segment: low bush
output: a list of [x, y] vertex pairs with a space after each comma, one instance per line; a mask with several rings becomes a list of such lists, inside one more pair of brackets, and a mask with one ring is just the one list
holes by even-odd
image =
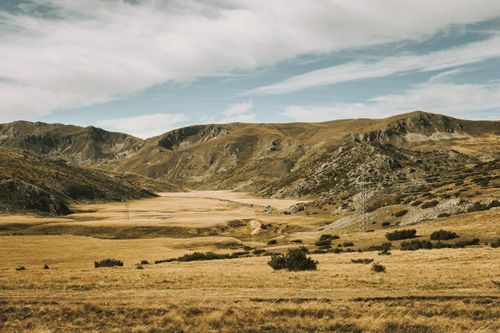
[[433, 200], [431, 201], [430, 201], [423, 203], [420, 207], [423, 209], [431, 208], [437, 206], [438, 202], [437, 200]]
[[296, 240], [291, 240], [291, 243], [298, 244], [302, 244], [303, 242], [303, 241], [299, 239], [294, 239]]
[[490, 244], [492, 248], [496, 248], [500, 247], [500, 238], [498, 238]]
[[354, 243], [352, 242], [344, 242], [343, 245], [343, 247], [350, 247], [354, 246]]
[[19, 266], [15, 268], [17, 272], [18, 271], [23, 271], [27, 269], [23, 266]]
[[351, 259], [352, 264], [353, 263], [360, 264], [368, 264], [374, 261], [372, 260], [374, 259], [366, 258], [363, 258], [359, 259]]
[[235, 255], [231, 254], [219, 254], [211, 252], [201, 253], [203, 252], [195, 252], [190, 254], [186, 254], [182, 256], [177, 258], [177, 261], [181, 262], [198, 261], [214, 260], [223, 259], [228, 259], [236, 257]]
[[319, 247], [324, 247], [326, 246], [331, 247], [332, 241], [331, 239], [327, 239], [323, 240], [320, 240], [315, 242], [315, 245]]
[[140, 265], [148, 265], [149, 264], [148, 260], [141, 260]]
[[113, 259], [108, 258], [103, 260], [94, 262], [95, 269], [96, 268], [107, 267], [119, 267], [123, 266], [123, 262], [119, 260]]
[[267, 263], [275, 270], [287, 269], [290, 271], [296, 271], [315, 270], [317, 267], [317, 262], [307, 256], [305, 252], [301, 249], [290, 249], [287, 253], [283, 254], [275, 254], [271, 256], [271, 260]]
[[411, 203], [412, 206], [417, 206], [421, 204], [423, 202], [421, 200], [417, 200]]
[[392, 246], [392, 243], [388, 242], [387, 242], [380, 244], [376, 245], [372, 245], [364, 249], [364, 251], [380, 251], [385, 252], [389, 251]]
[[382, 227], [387, 227], [391, 225], [392, 224], [388, 221], [382, 222]]
[[406, 251], [414, 251], [420, 249], [432, 249], [433, 245], [430, 241], [426, 240], [414, 240], [410, 241], [406, 241], [401, 243], [400, 248], [401, 250]]
[[279, 242], [275, 239], [272, 239], [268, 241], [267, 244], [268, 245], [274, 245], [278, 243]]
[[339, 239], [340, 237], [336, 235], [322, 234], [319, 239], [320, 241], [331, 240]]
[[264, 249], [256, 249], [252, 251], [253, 254], [258, 255], [262, 254], [267, 251]]
[[454, 232], [453, 232], [441, 229], [433, 232], [430, 237], [431, 240], [449, 240], [454, 239], [460, 237]]
[[401, 230], [397, 230], [393, 232], [390, 232], [386, 234], [386, 238], [391, 241], [398, 240], [407, 239], [416, 237], [416, 230], [414, 229], [405, 229]]
[[464, 248], [467, 246], [475, 245], [479, 245], [480, 240], [476, 238], [471, 240], [464, 240], [458, 241], [454, 243], [447, 243], [439, 241], [435, 243], [425, 240], [414, 240], [406, 242], [401, 243], [401, 250], [408, 251], [413, 251], [421, 249], [430, 249], [453, 248]]
[[385, 266], [376, 262], [375, 261], [372, 265], [372, 271], [377, 272], [385, 272]]
[[48, 268], [49, 270], [49, 266], [46, 264], [44, 264], [43, 269], [47, 270]]
[[394, 212], [394, 216], [399, 217], [401, 217], [407, 214], [408, 212], [408, 210], [406, 209], [404, 209], [399, 211], [395, 213]]

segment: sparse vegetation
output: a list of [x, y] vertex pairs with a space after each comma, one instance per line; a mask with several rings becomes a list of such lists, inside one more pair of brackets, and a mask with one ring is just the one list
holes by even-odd
[[386, 238], [391, 241], [406, 239], [412, 238], [416, 237], [416, 230], [414, 229], [405, 229], [401, 230], [397, 230], [386, 234]]
[[123, 262], [119, 260], [115, 259], [107, 258], [109, 259], [102, 259], [104, 260], [94, 262], [94, 266], [95, 268], [110, 267], [119, 267], [123, 266]]
[[431, 208], [437, 206], [438, 202], [437, 200], [431, 200], [433, 201], [428, 201], [422, 204], [420, 207], [423, 209]]
[[475, 239], [458, 241], [453, 243], [446, 243], [439, 241], [434, 243], [430, 241], [426, 240], [414, 240], [401, 243], [401, 250], [406, 251], [413, 251], [421, 249], [431, 249], [454, 248], [464, 248], [468, 246], [479, 245], [480, 240], [476, 238]]
[[430, 239], [433, 240], [449, 240], [454, 239], [460, 237], [454, 232], [453, 232], [441, 229], [441, 230], [434, 231], [430, 236]]
[[404, 210], [401, 210], [395, 213], [394, 214], [395, 217], [401, 217], [407, 214], [408, 212], [408, 210], [406, 209], [402, 209]]
[[385, 272], [386, 269], [385, 266], [376, 262], [375, 261], [372, 265], [372, 271], [377, 272]]
[[368, 258], [363, 258], [359, 259], [351, 259], [352, 264], [353, 263], [360, 264], [368, 264], [374, 261], [372, 260], [374, 259]]
[[275, 254], [271, 256], [271, 260], [267, 264], [276, 270], [286, 269], [290, 271], [296, 271], [315, 270], [317, 267], [317, 262], [312, 259], [306, 255], [306, 252], [301, 249], [293, 249], [284, 254]]
[[490, 245], [492, 248], [496, 248], [500, 247], [500, 238], [497, 238], [497, 239], [490, 244]]

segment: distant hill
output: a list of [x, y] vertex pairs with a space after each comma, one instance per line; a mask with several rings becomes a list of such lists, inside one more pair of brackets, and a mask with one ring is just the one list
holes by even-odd
[[90, 201], [118, 201], [156, 196], [153, 193], [125, 180], [111, 177], [99, 172], [67, 164], [65, 160], [53, 160], [32, 154], [25, 151], [1, 148], [0, 153], [0, 213], [27, 212], [32, 212], [62, 215], [70, 212], [70, 204], [75, 202]]
[[[187, 189], [230, 189], [255, 191], [265, 196], [284, 197], [309, 197], [315, 199], [311, 206], [330, 210], [353, 211], [359, 202], [355, 197], [360, 194], [362, 184], [370, 193], [370, 204], [373, 209], [424, 195], [448, 184], [459, 184], [476, 170], [481, 170], [485, 179], [481, 181], [479, 175], [470, 180], [486, 185], [484, 193], [495, 187], [500, 153], [500, 121], [471, 121], [418, 111], [382, 119], [350, 119], [317, 123], [253, 124], [238, 123], [201, 125], [185, 127], [145, 140], [119, 133], [113, 133], [91, 127], [84, 128], [68, 125], [20, 122], [0, 125], [0, 147], [24, 149], [43, 157], [64, 159], [73, 165], [91, 167], [103, 171], [116, 180], [136, 186], [144, 186], [153, 191], [174, 191]], [[456, 190], [465, 193], [472, 187], [465, 185], [456, 185]]]
[[55, 124], [50, 124], [39, 122], [16, 121], [8, 124], [0, 124], [0, 146], [7, 148], [18, 148], [49, 157], [53, 157], [62, 158], [80, 164], [93, 164], [119, 160], [125, 158], [131, 153], [138, 150], [143, 145], [143, 140], [126, 134], [109, 132], [101, 129], [90, 126], [85, 128], [71, 125]]

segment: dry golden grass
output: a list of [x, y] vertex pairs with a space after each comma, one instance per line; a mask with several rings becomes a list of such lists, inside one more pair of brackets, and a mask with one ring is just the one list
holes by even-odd
[[[213, 261], [178, 262], [144, 265], [144, 269], [136, 269], [135, 264], [142, 260], [154, 261], [178, 256], [191, 251], [210, 251], [225, 252], [247, 243], [258, 248], [265, 246], [259, 235], [242, 240], [232, 237], [160, 237], [144, 239], [104, 239], [67, 235], [27, 235], [21, 236], [0, 236], [0, 332], [32, 331], [61, 332], [76, 331], [137, 332], [280, 332], [300, 331], [323, 332], [498, 332], [500, 313], [500, 251], [484, 245], [462, 249], [425, 250], [410, 252], [395, 250], [388, 257], [372, 252], [311, 255], [319, 262], [317, 271], [301, 272], [273, 271], [266, 263], [270, 258], [265, 256]], [[413, 226], [425, 240], [432, 231], [442, 228], [455, 231], [463, 238], [476, 237], [488, 241], [498, 235], [500, 222], [498, 209], [441, 219]], [[238, 205], [233, 201], [203, 199], [197, 193], [194, 198], [185, 198], [167, 207], [172, 215], [189, 213], [190, 205], [203, 204], [207, 200], [212, 204], [198, 207], [206, 214], [221, 212], [222, 216], [234, 206], [239, 211], [259, 213], [260, 208]], [[369, 233], [343, 232], [337, 242], [353, 241], [356, 246], [383, 243], [386, 229]], [[142, 224], [132, 218], [141, 208], [145, 214], [167, 213], [165, 197], [131, 204], [131, 223]], [[274, 250], [291, 246], [288, 240], [301, 238], [308, 247], [319, 238], [320, 231], [284, 233]], [[372, 258], [386, 266], [386, 273], [371, 272], [370, 265], [350, 263], [355, 258]], [[110, 257], [122, 260], [125, 267], [95, 269], [92, 262]], [[113, 205], [91, 206], [101, 214], [102, 222], [115, 212]], [[258, 218], [295, 223], [302, 217], [271, 215]], [[306, 225], [312, 229], [322, 217], [308, 217]], [[17, 271], [17, 266], [24, 266], [27, 270]], [[80, 213], [79, 218], [85, 219], [85, 213]], [[42, 269], [48, 263], [50, 270]]]

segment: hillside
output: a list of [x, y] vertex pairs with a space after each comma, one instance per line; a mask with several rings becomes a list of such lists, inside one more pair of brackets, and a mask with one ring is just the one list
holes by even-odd
[[89, 201], [120, 201], [154, 196], [153, 193], [121, 179], [116, 179], [105, 175], [99, 172], [79, 167], [68, 165], [64, 160], [52, 160], [23, 151], [0, 148], [0, 212], [5, 213], [22, 212], [26, 211], [59, 215], [68, 214], [70, 210], [69, 205], [76, 202]]
[[124, 158], [130, 153], [139, 149], [142, 144], [142, 140], [126, 134], [109, 132], [101, 129], [90, 126], [85, 128], [71, 125], [55, 124], [50, 124], [39, 122], [18, 121], [6, 124], [0, 124], [0, 146], [7, 148], [16, 148], [51, 157], [58, 157], [79, 164], [93, 164], [119, 160]]
[[[492, 138], [497, 139], [500, 132], [500, 122], [466, 121], [444, 116], [420, 112], [415, 112], [384, 119], [365, 119], [343, 120], [319, 123], [265, 124], [236, 124], [194, 126], [178, 129], [147, 140], [141, 148], [117, 163], [117, 170], [133, 172], [198, 189], [226, 189], [261, 190], [269, 187], [269, 183], [298, 172], [307, 173], [316, 171], [303, 169], [319, 163], [325, 155], [333, 152], [343, 145], [353, 143], [370, 143], [408, 148], [419, 151], [445, 151], [451, 148], [456, 149], [481, 142], [471, 153], [479, 158], [496, 159], [499, 151], [492, 148], [497, 142], [482, 144]], [[291, 193], [296, 196], [303, 193]], [[274, 194], [267, 190], [266, 194]], [[313, 195], [320, 193], [308, 192]]]

